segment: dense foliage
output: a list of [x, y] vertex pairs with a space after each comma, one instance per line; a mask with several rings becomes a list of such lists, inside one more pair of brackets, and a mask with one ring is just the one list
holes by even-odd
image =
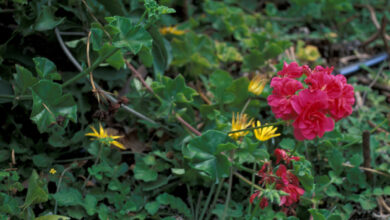
[[255, 0], [66, 0], [2, 0], [0, 4], [0, 132], [0, 219], [35, 219], [39, 220], [82, 219], [330, 219], [385, 218], [389, 216], [390, 141], [390, 72], [387, 60], [375, 67], [361, 66], [361, 74], [348, 77], [334, 74], [334, 69], [389, 49], [389, 1], [379, 0], [372, 1], [324, 0], [259, 1]]

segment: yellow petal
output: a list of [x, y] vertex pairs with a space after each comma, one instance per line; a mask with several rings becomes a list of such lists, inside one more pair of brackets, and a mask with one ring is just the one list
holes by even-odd
[[122, 144], [117, 141], [112, 141], [111, 144], [123, 150], [127, 150], [126, 149]]
[[90, 136], [99, 137], [99, 135], [95, 133], [86, 133], [85, 136]]

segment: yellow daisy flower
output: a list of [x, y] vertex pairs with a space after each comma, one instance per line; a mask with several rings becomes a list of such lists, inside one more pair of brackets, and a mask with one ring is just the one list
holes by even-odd
[[[248, 123], [248, 116], [245, 114], [241, 114], [237, 113], [236, 119], [234, 114], [233, 112], [232, 122], [232, 126], [231, 131], [235, 131], [245, 129], [252, 123], [253, 119], [250, 119]], [[248, 134], [250, 132], [248, 131], [242, 131], [238, 132], [230, 133], [229, 136], [234, 139], [237, 140], [241, 137], [242, 137]]]
[[182, 30], [177, 30], [176, 26], [172, 26], [170, 27], [164, 27], [159, 29], [160, 33], [163, 35], [169, 34], [176, 35], [182, 35], [186, 33], [186, 31]]
[[248, 91], [256, 95], [260, 95], [262, 92], [267, 82], [267, 80], [263, 78], [259, 75], [256, 75], [250, 82], [249, 86], [248, 87]]
[[51, 168], [49, 172], [49, 173], [54, 175], [57, 171], [53, 168]]
[[[266, 127], [255, 129], [254, 130], [255, 137], [260, 141], [266, 141], [274, 137], [280, 136], [280, 133], [275, 133], [277, 129], [277, 127], [274, 128], [273, 126], [268, 126]], [[257, 127], [261, 126], [261, 122], [259, 121], [256, 122], [258, 123], [253, 122], [252, 125], [252, 127]]]
[[92, 126], [89, 127], [92, 129], [93, 133], [86, 133], [85, 136], [91, 136], [96, 138], [92, 138], [108, 146], [113, 145], [123, 150], [127, 150], [126, 149], [122, 144], [117, 141], [114, 140], [117, 139], [118, 139], [122, 137], [123, 136], [118, 136], [108, 135], [106, 131], [102, 128], [101, 124], [99, 124], [99, 132], [97, 132], [95, 128]]

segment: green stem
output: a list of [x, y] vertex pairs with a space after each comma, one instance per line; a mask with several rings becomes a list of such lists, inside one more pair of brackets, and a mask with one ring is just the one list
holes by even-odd
[[294, 153], [295, 153], [297, 149], [302, 143], [303, 142], [299, 141], [298, 142], [295, 146], [293, 150], [293, 152], [292, 150], [289, 156], [292, 157], [290, 156], [294, 155]]
[[233, 176], [233, 166], [230, 167], [229, 185], [227, 196], [227, 198], [225, 204], [224, 211], [222, 216], [222, 220], [224, 220], [226, 217], [228, 211], [230, 199], [231, 197], [232, 182]]
[[[220, 193], [223, 186], [224, 181], [220, 181], [218, 186], [217, 189], [216, 194], [215, 192], [214, 198], [209, 210], [210, 210], [207, 215], [205, 219], [205, 220], [209, 220], [212, 214], [212, 211], [214, 208], [218, 199]], [[202, 220], [201, 218], [200, 220]]]
[[[253, 185], [251, 185], [250, 191], [250, 195], [252, 195], [254, 193], [254, 189], [253, 184], [254, 186], [255, 184], [255, 179], [256, 173], [252, 173], [252, 177], [251, 182]], [[250, 203], [249, 206], [248, 210], [248, 214], [250, 214], [252, 207], [252, 203]], [[253, 163], [253, 170], [256, 170], [256, 163]]]
[[255, 214], [255, 212], [256, 214], [260, 205], [261, 200], [259, 197], [257, 204], [256, 202], [256, 206], [251, 215], [249, 220], [252, 220]]
[[247, 108], [251, 100], [251, 98], [249, 98], [246, 102], [242, 110], [241, 111], [240, 115], [243, 115]]
[[[101, 154], [103, 145], [101, 144], [99, 144], [99, 150], [98, 154], [94, 163], [94, 166], [96, 166], [99, 161]], [[86, 186], [86, 185], [91, 177], [91, 176], [90, 172], [89, 174], [85, 181], [84, 182], [83, 186], [82, 187], [83, 190]]]
[[98, 57], [96, 61], [88, 68], [84, 70], [78, 74], [62, 84], [62, 88], [63, 88], [71, 84], [85, 76], [95, 69], [103, 62], [114, 54], [120, 49], [118, 48], [117, 48], [112, 51], [108, 53]]
[[31, 100], [32, 98], [32, 96], [30, 95], [22, 95], [18, 96], [10, 95], [6, 95], [0, 94], [0, 99], [9, 99], [24, 100]]
[[209, 207], [209, 204], [211, 200], [211, 198], [214, 194], [215, 188], [216, 188], [216, 184], [214, 183], [212, 183], [212, 186], [209, 193], [203, 208], [202, 211], [202, 212], [199, 219], [202, 220], [206, 212]]
[[[62, 172], [57, 184], [57, 188], [56, 193], [58, 193], [59, 192], [62, 181], [63, 178], [65, 173], [74, 167], [72, 165], [63, 170], [63, 172]], [[57, 199], [55, 202], [54, 210], [54, 214], [57, 214], [57, 210], [58, 206]]]
[[188, 200], [190, 205], [192, 216], [195, 216], [194, 211], [194, 207], [193, 203], [191, 190], [189, 185], [187, 183], [186, 185], [188, 196]]
[[285, 124], [285, 121], [280, 121], [272, 123], [259, 126], [246, 128], [247, 129], [236, 130], [228, 132], [228, 134], [240, 132], [245, 131], [254, 130], [260, 128], [268, 127], [270, 126], [274, 126], [278, 125]]
[[201, 203], [203, 195], [203, 191], [201, 190], [199, 195], [198, 197], [195, 213], [195, 220], [199, 219], [198, 218], [198, 214], [201, 206]]
[[253, 169], [248, 168], [239, 164], [234, 164], [235, 167], [246, 172], [251, 173], [249, 174], [257, 173], [257, 171]]

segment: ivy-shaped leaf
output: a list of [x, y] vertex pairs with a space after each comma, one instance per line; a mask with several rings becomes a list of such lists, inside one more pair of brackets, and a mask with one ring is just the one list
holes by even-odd
[[77, 106], [72, 96], [69, 94], [62, 95], [62, 89], [60, 84], [52, 82], [48, 80], [41, 80], [32, 87], [33, 106], [32, 111], [30, 118], [37, 124], [38, 130], [42, 133], [48, 131], [49, 128], [54, 122], [55, 124], [58, 117], [62, 117], [64, 121], [59, 124], [65, 127], [68, 123], [69, 119], [76, 123], [77, 117]]
[[124, 17], [117, 16], [113, 17], [109, 17], [105, 19], [109, 22], [109, 26], [113, 35], [113, 45], [118, 48], [123, 48], [128, 50], [134, 54], [138, 54], [143, 47], [147, 48], [148, 50], [152, 50], [152, 38], [150, 35], [142, 26], [133, 24], [130, 19]]
[[38, 79], [32, 75], [32, 73], [27, 69], [22, 66], [18, 65], [16, 65], [16, 73], [12, 76], [14, 76], [14, 91], [16, 95], [21, 95], [29, 93], [28, 91], [30, 91], [27, 89], [39, 81], [38, 80]]
[[229, 168], [231, 164], [226, 156], [220, 152], [231, 150], [236, 146], [232, 144], [224, 144], [227, 136], [225, 133], [218, 131], [213, 130], [209, 130], [203, 134], [199, 137], [193, 138], [182, 150], [184, 157], [190, 161], [189, 164], [191, 167], [203, 172], [200, 174], [205, 174], [218, 182], [222, 178], [229, 176]]
[[191, 103], [193, 100], [193, 96], [197, 95], [197, 92], [193, 89], [189, 87], [185, 84], [185, 80], [183, 76], [182, 75], [178, 75], [175, 79], [172, 79], [168, 77], [162, 77], [162, 82], [155, 82], [152, 84], [153, 90], [165, 100], [169, 102], [186, 103]]
[[[190, 210], [184, 202], [179, 198], [171, 195], [167, 193], [162, 193], [164, 194], [159, 195], [156, 199], [157, 202], [162, 205], [169, 205], [172, 209], [176, 209], [179, 213], [181, 213], [188, 218], [191, 217], [191, 212]], [[149, 207], [149, 212], [153, 210], [150, 210], [151, 207]]]
[[77, 189], [73, 188], [66, 188], [64, 187], [58, 192], [53, 195], [53, 198], [57, 201], [58, 205], [63, 206], [74, 206], [79, 205], [83, 203], [82, 195], [81, 194]]
[[58, 74], [55, 64], [53, 62], [46, 58], [40, 57], [34, 57], [33, 60], [35, 64], [35, 68], [39, 77], [43, 79], [61, 80], [61, 76], [62, 75]]
[[25, 201], [22, 207], [24, 209], [30, 206], [38, 203], [42, 203], [47, 201], [49, 197], [48, 192], [48, 190], [44, 182], [39, 177], [36, 171], [34, 169], [28, 181], [28, 185], [27, 194]]
[[40, 12], [35, 23], [35, 30], [40, 31], [45, 31], [50, 30], [54, 28], [58, 25], [62, 23], [65, 19], [66, 18], [57, 19], [54, 15], [53, 7], [45, 6], [43, 6], [39, 12]]

